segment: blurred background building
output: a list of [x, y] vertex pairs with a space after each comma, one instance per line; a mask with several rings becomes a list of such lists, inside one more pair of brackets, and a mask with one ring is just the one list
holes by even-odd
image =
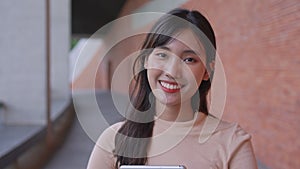
[[[182, 7], [201, 11], [211, 22], [216, 34], [217, 42], [217, 49], [224, 67], [227, 83], [227, 93], [226, 104], [223, 118], [228, 121], [236, 121], [251, 134], [256, 156], [259, 162], [260, 168], [268, 168], [275, 169], [288, 168], [295, 169], [300, 167], [300, 141], [299, 136], [300, 130], [298, 110], [300, 106], [300, 47], [300, 0], [269, 0], [265, 1], [253, 0], [244, 1], [232, 0], [228, 1], [216, 0], [207, 1], [201, 0], [132, 0], [125, 1], [79, 0], [48, 0], [42, 1], [26, 0], [22, 1], [10, 0], [2, 0], [0, 4], [1, 31], [0, 38], [0, 49], [2, 53], [0, 60], [0, 167], [25, 168], [30, 157], [34, 161], [45, 161], [35, 166], [39, 168], [57, 168], [55, 163], [60, 163], [61, 168], [68, 168], [70, 161], [61, 159], [73, 158], [76, 168], [81, 168], [85, 166], [95, 138], [89, 139], [88, 127], [82, 130], [76, 118], [73, 122], [74, 109], [72, 107], [74, 101], [77, 116], [79, 120], [84, 118], [93, 124], [98, 122], [94, 119], [89, 119], [91, 110], [89, 105], [93, 100], [82, 102], [72, 99], [71, 95], [76, 98], [89, 96], [97, 92], [99, 105], [103, 104], [109, 110], [110, 103], [104, 102], [112, 98], [106, 91], [110, 91], [113, 77], [120, 64], [124, 64], [128, 71], [121, 71], [124, 83], [130, 80], [131, 68], [131, 62], [122, 63], [126, 58], [138, 50], [145, 35], [131, 36], [121, 40], [110, 49], [112, 40], [121, 28], [126, 32], [130, 30], [141, 31], [147, 31], [151, 25], [153, 20], [145, 18], [138, 20], [138, 27], [135, 20], [124, 23], [120, 22], [113, 24], [99, 32], [98, 30], [115, 19], [135, 13], [148, 12], [166, 12], [177, 7]], [[126, 85], [118, 84], [113, 92], [120, 93], [127, 93]], [[111, 124], [115, 119], [115, 115], [106, 114], [107, 119], [111, 118]], [[97, 127], [93, 127], [95, 137], [101, 133]], [[71, 149], [70, 145], [76, 144], [82, 148]], [[32, 158], [35, 154], [44, 159]], [[82, 140], [74, 139], [80, 135]], [[60, 140], [57, 144], [54, 140]], [[77, 165], [76, 160], [81, 162]], [[79, 135], [75, 130], [80, 131]]]

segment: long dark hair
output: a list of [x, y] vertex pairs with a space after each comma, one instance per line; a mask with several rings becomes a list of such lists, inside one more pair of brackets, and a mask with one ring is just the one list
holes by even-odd
[[118, 131], [118, 133], [115, 137], [115, 147], [114, 154], [117, 158], [115, 166], [116, 169], [121, 165], [143, 165], [147, 163], [147, 150], [153, 131], [155, 110], [153, 105], [155, 98], [151, 94], [151, 89], [147, 77], [147, 70], [143, 67], [146, 56], [149, 56], [154, 48], [167, 44], [172, 40], [174, 35], [184, 29], [188, 28], [192, 30], [195, 35], [199, 38], [205, 49], [206, 55], [206, 68], [210, 76], [210, 80], [203, 80], [199, 86], [197, 94], [194, 95], [192, 99], [192, 104], [194, 109], [207, 115], [209, 114], [207, 106], [207, 95], [211, 85], [211, 80], [213, 76], [213, 68], [209, 65], [214, 61], [216, 52], [216, 44], [214, 32], [209, 22], [202, 14], [197, 11], [191, 11], [184, 9], [174, 9], [159, 19], [155, 24], [147, 35], [141, 49], [141, 52], [135, 61], [134, 68], [138, 67], [139, 72], [135, 75], [134, 86], [132, 87], [131, 96], [130, 96], [133, 107], [128, 113], [128, 117]]

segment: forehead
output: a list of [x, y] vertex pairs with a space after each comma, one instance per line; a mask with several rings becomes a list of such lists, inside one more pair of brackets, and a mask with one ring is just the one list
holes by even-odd
[[194, 32], [193, 32], [189, 29], [185, 29], [181, 31], [174, 35], [173, 40], [172, 40], [167, 44], [164, 46], [171, 46], [175, 44], [179, 44], [176, 46], [180, 45], [182, 47], [192, 50], [196, 52], [203, 53], [204, 49], [204, 47], [200, 40], [199, 39], [195, 34]]

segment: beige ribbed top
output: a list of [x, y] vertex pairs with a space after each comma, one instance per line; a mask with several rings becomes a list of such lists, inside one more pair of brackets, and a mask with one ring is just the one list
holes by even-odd
[[[205, 123], [204, 122], [209, 118], [201, 113], [196, 113], [193, 120], [186, 122], [172, 122], [166, 121], [156, 118], [151, 143], [148, 152], [148, 165], [183, 165], [187, 167], [187, 169], [227, 169], [257, 169], [256, 161], [254, 155], [250, 135], [245, 132], [238, 124], [219, 121], [216, 129], [211, 133], [202, 130], [208, 128], [203, 125], [210, 125]], [[98, 140], [91, 155], [87, 169], [114, 169], [115, 161], [116, 160], [113, 155], [115, 134], [124, 122], [120, 122], [113, 125], [104, 131]], [[206, 141], [199, 141], [201, 133], [210, 135]]]

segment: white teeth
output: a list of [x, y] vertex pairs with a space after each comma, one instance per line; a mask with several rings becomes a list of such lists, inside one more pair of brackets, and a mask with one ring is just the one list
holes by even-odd
[[178, 89], [181, 87], [178, 85], [171, 84], [164, 82], [160, 82], [162, 86], [166, 88], [174, 90], [172, 89]]

